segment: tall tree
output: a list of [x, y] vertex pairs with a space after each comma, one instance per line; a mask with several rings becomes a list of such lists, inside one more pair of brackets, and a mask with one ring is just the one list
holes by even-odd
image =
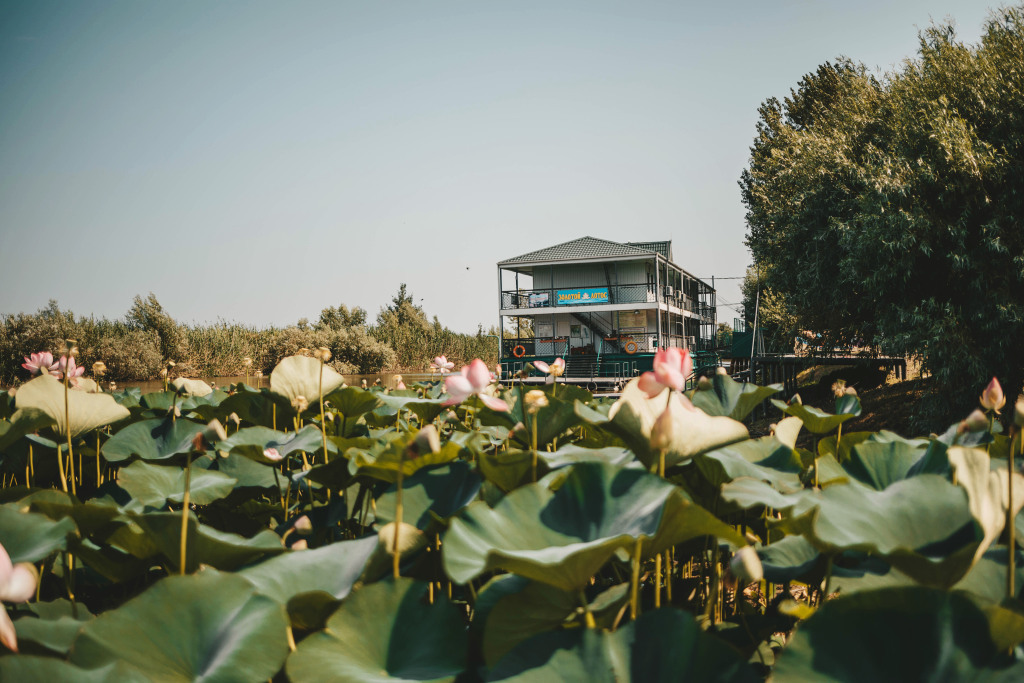
[[749, 223], [747, 240], [766, 287], [782, 295], [798, 326], [825, 333], [831, 343], [857, 337], [873, 340], [887, 351], [918, 356], [935, 378], [936, 393], [921, 408], [927, 425], [954, 417], [975, 402], [979, 388], [994, 374], [1014, 397], [1024, 382], [1024, 231], [1021, 222], [1024, 211], [1024, 6], [1000, 10], [990, 17], [979, 46], [962, 45], [950, 26], [938, 25], [921, 32], [919, 55], [879, 81], [848, 59], [826, 64], [804, 77], [785, 101], [769, 100], [762, 105], [749, 165], [739, 180]]

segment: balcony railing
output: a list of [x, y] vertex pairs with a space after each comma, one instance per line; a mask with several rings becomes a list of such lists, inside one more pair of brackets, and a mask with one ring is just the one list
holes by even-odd
[[654, 285], [643, 283], [611, 286], [603, 285], [591, 287], [571, 287], [507, 291], [501, 292], [501, 309], [551, 308], [555, 309], [559, 308], [558, 298], [560, 292], [564, 293], [573, 291], [602, 290], [607, 292], [607, 300], [592, 298], [573, 300], [573, 305], [593, 305], [598, 303], [619, 304], [654, 303], [657, 299]]

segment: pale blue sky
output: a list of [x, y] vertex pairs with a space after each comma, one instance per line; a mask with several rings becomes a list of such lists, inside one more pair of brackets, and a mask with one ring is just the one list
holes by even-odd
[[[154, 293], [172, 316], [187, 322], [226, 320], [258, 325], [287, 325], [337, 303], [365, 307], [373, 318], [404, 280], [429, 315], [462, 332], [497, 323], [496, 261], [584, 235], [624, 241], [673, 240], [676, 262], [698, 276], [741, 276], [749, 260], [737, 180], [747, 160], [761, 101], [783, 95], [818, 64], [842, 54], [884, 71], [917, 52], [917, 29], [951, 16], [963, 41], [976, 42], [991, 3], [961, 0], [725, 2], [185, 2], [0, 1], [0, 312], [36, 311], [52, 297], [77, 313], [122, 317], [136, 294]], [[719, 302], [739, 301], [735, 280], [720, 287]], [[733, 311], [720, 307], [718, 319], [732, 322]]]

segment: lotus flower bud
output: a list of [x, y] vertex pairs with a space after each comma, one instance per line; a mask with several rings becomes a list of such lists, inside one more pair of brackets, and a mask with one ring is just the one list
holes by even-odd
[[305, 396], [299, 395], [294, 398], [291, 402], [292, 407], [300, 414], [306, 410], [309, 405], [308, 401]]
[[319, 347], [315, 353], [315, 357], [320, 360], [324, 363], [328, 362], [332, 356], [330, 349], [326, 347]]
[[298, 355], [304, 356], [308, 356], [310, 354], [310, 350], [305, 347], [301, 347], [303, 348], [298, 349], [297, 354]]
[[793, 395], [789, 402], [792, 405], [802, 405], [802, 400], [799, 394], [798, 393]]
[[253, 365], [253, 361], [251, 357], [244, 357], [243, 359], [243, 363], [244, 367], [250, 367]]
[[202, 433], [203, 437], [211, 444], [215, 443], [219, 441], [223, 441], [227, 439], [227, 433], [220, 421], [216, 419], [212, 419], [204, 429]]
[[1000, 384], [994, 376], [980, 397], [980, 403], [985, 409], [1000, 413], [1000, 409], [1005, 405], [1006, 399]]
[[232, 412], [227, 416], [227, 420], [237, 426], [240, 425], [240, 421], [241, 421], [239, 416], [236, 412]]
[[277, 462], [283, 459], [283, 457], [276, 448], [271, 447], [264, 449], [263, 456], [268, 459], [272, 461]]
[[308, 544], [306, 539], [300, 539], [293, 543], [290, 547], [291, 550], [308, 550]]
[[748, 545], [738, 549], [730, 561], [730, 569], [733, 574], [738, 579], [745, 582], [753, 582], [760, 581], [763, 577], [763, 569], [761, 561], [754, 548]]
[[294, 522], [293, 527], [298, 534], [303, 535], [309, 535], [313, 530], [313, 526], [308, 516], [307, 515], [303, 515]]
[[112, 381], [109, 383], [109, 387], [111, 391], [112, 391], [116, 390], [117, 386], [116, 382]]
[[107, 369], [104, 362], [98, 361], [93, 364], [92, 369], [93, 375], [96, 377], [102, 377], [106, 373]]
[[697, 385], [697, 391], [705, 391], [710, 390], [714, 387], [711, 379], [705, 376], [701, 376], [698, 380]]
[[367, 382], [365, 378], [364, 377], [361, 381], [361, 388], [365, 390], [368, 386]]
[[175, 361], [171, 360], [167, 360], [165, 364], [169, 367], [175, 367], [176, 364]]
[[260, 378], [264, 375], [263, 374], [262, 370], [256, 370], [254, 374], [255, 374], [256, 377]]
[[164, 368], [160, 370], [159, 374], [160, 378], [164, 379], [167, 378], [168, 374], [168, 369]]
[[980, 410], [976, 409], [963, 421], [959, 424], [957, 432], [961, 434], [968, 432], [978, 432], [988, 429], [989, 423], [988, 419], [984, 413]]
[[440, 449], [440, 439], [438, 431], [434, 425], [430, 424], [420, 430], [406, 448], [406, 456], [411, 459], [423, 455], [430, 453], [437, 453]]
[[652, 428], [650, 442], [652, 449], [657, 450], [667, 450], [673, 442], [675, 435], [676, 426], [672, 416], [670, 408], [667, 407], [656, 420]]
[[729, 374], [727, 370], [723, 367], [721, 366], [717, 366], [716, 369], [716, 374], [721, 375], [727, 375]]
[[1015, 402], [1014, 417], [1014, 424], [1019, 427], [1024, 427], [1024, 398], [1020, 398]]
[[856, 396], [857, 394], [855, 388], [851, 386], [847, 386], [844, 393], [847, 395]]
[[845, 395], [846, 381], [841, 379], [832, 384], [831, 389], [835, 397], [839, 398]]
[[540, 390], [532, 390], [527, 392], [524, 398], [524, 404], [528, 414], [536, 414], [540, 409], [549, 405], [549, 402], [546, 394]]

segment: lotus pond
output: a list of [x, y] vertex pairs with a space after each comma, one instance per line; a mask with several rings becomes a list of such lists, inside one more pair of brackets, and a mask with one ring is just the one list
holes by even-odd
[[[1024, 680], [1023, 515], [1020, 427], [1002, 430], [995, 402], [946, 432], [921, 438], [841, 429], [861, 409], [857, 396], [841, 391], [829, 411], [777, 399], [781, 387], [745, 385], [719, 374], [684, 392], [634, 379], [615, 400], [558, 383], [532, 390], [494, 385], [478, 368], [397, 391], [350, 387], [320, 359], [294, 355], [276, 366], [265, 389], [235, 383], [227, 392], [182, 379], [162, 391], [103, 393], [89, 379], [42, 375], [0, 396], [0, 599], [0, 680], [7, 681], [704, 681], [885, 681]], [[772, 435], [752, 439], [742, 421], [759, 405], [779, 414]]]

